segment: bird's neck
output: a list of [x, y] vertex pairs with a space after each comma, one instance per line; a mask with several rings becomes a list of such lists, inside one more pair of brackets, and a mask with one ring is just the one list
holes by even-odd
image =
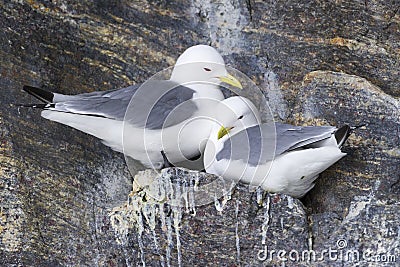
[[224, 98], [223, 94], [219, 88], [219, 85], [215, 84], [207, 83], [188, 83], [183, 85], [195, 91], [194, 95], [193, 96], [194, 99], [201, 98], [207, 98], [215, 100], [222, 101]]

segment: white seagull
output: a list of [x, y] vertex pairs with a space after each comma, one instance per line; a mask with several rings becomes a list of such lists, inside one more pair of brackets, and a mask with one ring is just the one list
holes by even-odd
[[320, 173], [346, 155], [341, 151], [341, 147], [349, 136], [353, 128], [346, 125], [340, 128], [329, 126], [308, 126], [302, 127], [279, 123], [260, 123], [260, 117], [256, 108], [248, 99], [241, 97], [232, 97], [222, 101], [217, 109], [218, 116], [211, 131], [204, 153], [204, 164], [207, 172], [221, 176], [226, 179], [240, 181], [260, 187], [269, 192], [277, 192], [300, 198], [313, 188], [314, 182]]
[[203, 151], [212, 126], [210, 119], [215, 115], [215, 107], [224, 97], [219, 87], [222, 82], [238, 88], [242, 87], [239, 81], [227, 72], [223, 58], [214, 48], [204, 45], [198, 45], [189, 48], [178, 58], [169, 80], [157, 80], [151, 79], [144, 83], [117, 90], [92, 92], [75, 95], [65, 95], [49, 92], [32, 86], [23, 86], [25, 91], [44, 102], [38, 105], [24, 105], [43, 109], [41, 114], [44, 118], [67, 125], [101, 139], [103, 143], [113, 149], [141, 162], [144, 166], [159, 169], [169, 165], [187, 161], [197, 156]]

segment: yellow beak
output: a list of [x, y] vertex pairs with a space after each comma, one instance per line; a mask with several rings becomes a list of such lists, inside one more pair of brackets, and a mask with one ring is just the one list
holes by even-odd
[[243, 88], [240, 82], [233, 76], [229, 74], [225, 75], [227, 76], [223, 76], [217, 77], [221, 80], [220, 81], [230, 85], [238, 88], [241, 89]]
[[217, 136], [218, 136], [218, 140], [222, 138], [224, 136], [229, 133], [230, 130], [234, 128], [235, 127], [231, 127], [225, 128], [223, 125], [219, 130]]

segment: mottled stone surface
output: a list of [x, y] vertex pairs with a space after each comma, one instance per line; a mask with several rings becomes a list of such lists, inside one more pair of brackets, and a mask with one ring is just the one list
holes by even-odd
[[[190, 265], [205, 266], [218, 262], [228, 266], [248, 265], [253, 266], [263, 264], [280, 263], [285, 262], [275, 254], [280, 250], [287, 249], [288, 253], [292, 250], [307, 251], [312, 250], [311, 231], [303, 204], [298, 200], [282, 194], [269, 194], [258, 191], [242, 184], [232, 187], [230, 182], [220, 182], [221, 188], [225, 191], [219, 199], [207, 205], [201, 205], [201, 199], [197, 195], [204, 185], [214, 181], [217, 177], [203, 173], [176, 168], [163, 170], [159, 178], [161, 182], [157, 182], [153, 188], [146, 186], [135, 189], [126, 204], [115, 208], [111, 214], [112, 223], [122, 248], [126, 251], [130, 251], [129, 264], [134, 265], [139, 261], [151, 266], [186, 266]], [[155, 193], [160, 188], [168, 188], [170, 193], [167, 197], [157, 198]], [[210, 189], [209, 193], [212, 199], [215, 191]], [[303, 261], [300, 265], [307, 263]], [[191, 184], [195, 187], [187, 186]]]
[[[395, 266], [400, 262], [399, 198], [400, 192], [400, 90], [400, 5], [398, 1], [253, 1], [65, 1], [16, 1], [2, 0], [0, 4], [0, 228], [0, 266], [121, 266], [142, 265], [141, 254], [147, 265], [153, 265], [163, 257], [165, 266], [167, 262], [165, 233], [158, 224], [156, 230], [160, 244], [159, 252], [154, 250], [151, 230], [143, 232], [144, 255], [140, 253], [136, 230], [132, 229], [127, 243], [118, 244], [109, 216], [111, 210], [124, 204], [131, 189], [131, 179], [122, 155], [115, 153], [90, 136], [64, 126], [42, 119], [37, 111], [17, 108], [14, 104], [31, 102], [32, 98], [20, 90], [25, 83], [62, 93], [77, 93], [121, 87], [145, 80], [164, 68], [171, 66], [178, 55], [189, 46], [200, 43], [211, 44], [219, 50], [230, 65], [248, 75], [263, 91], [277, 120], [299, 124], [368, 124], [353, 135], [344, 149], [348, 155], [321, 175], [315, 188], [301, 202], [282, 195], [266, 195], [263, 203], [270, 201], [270, 218], [266, 241], [269, 249], [295, 250], [299, 252], [312, 249], [318, 253], [344, 245], [340, 251], [367, 255], [355, 263], [346, 258], [325, 257], [321, 260], [287, 262], [287, 266], [315, 265], [320, 266]], [[278, 259], [261, 261], [256, 257], [262, 246], [260, 232], [265, 219], [266, 207], [258, 204], [253, 193], [239, 185], [221, 214], [212, 205], [199, 207], [195, 216], [183, 213], [180, 225], [181, 265], [203, 266], [218, 263], [225, 266], [282, 265]], [[170, 266], [178, 265], [178, 255], [175, 242], [171, 249]], [[239, 237], [240, 252], [238, 254], [236, 232]]]

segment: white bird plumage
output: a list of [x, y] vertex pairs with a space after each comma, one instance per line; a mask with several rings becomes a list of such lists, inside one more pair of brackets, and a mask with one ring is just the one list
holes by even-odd
[[217, 109], [218, 116], [211, 131], [210, 136], [205, 148], [204, 161], [205, 168], [207, 172], [218, 175], [230, 180], [239, 181], [261, 187], [266, 191], [283, 193], [300, 198], [313, 188], [314, 182], [318, 175], [345, 155], [340, 148], [350, 133], [350, 127], [346, 125], [339, 129], [329, 126], [312, 126], [302, 127], [278, 123], [260, 123], [258, 111], [250, 101], [242, 97], [231, 97], [221, 102]]

